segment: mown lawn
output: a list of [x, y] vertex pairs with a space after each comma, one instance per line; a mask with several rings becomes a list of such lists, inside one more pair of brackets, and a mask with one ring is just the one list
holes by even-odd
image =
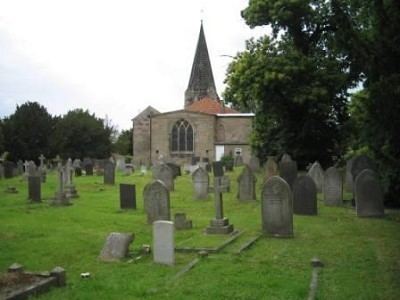
[[[365, 219], [357, 218], [353, 209], [348, 207], [325, 207], [320, 200], [318, 216], [294, 216], [294, 227], [295, 237], [291, 239], [262, 238], [248, 250], [239, 256], [234, 253], [248, 240], [260, 233], [261, 223], [259, 198], [256, 203], [239, 203], [236, 199], [236, 178], [240, 170], [229, 174], [232, 184], [231, 192], [224, 195], [224, 212], [236, 229], [245, 231], [236, 241], [221, 252], [203, 259], [190, 271], [176, 280], [171, 280], [185, 265], [195, 258], [195, 254], [177, 254], [175, 267], [153, 264], [151, 256], [144, 256], [136, 262], [132, 259], [138, 256], [142, 244], [152, 244], [151, 226], [147, 225], [143, 205], [142, 191], [145, 184], [151, 181], [151, 174], [142, 177], [137, 173], [127, 177], [117, 173], [116, 186], [104, 186], [102, 177], [97, 176], [73, 178], [80, 196], [70, 207], [55, 207], [48, 205], [56, 190], [56, 177], [54, 173], [48, 174], [47, 181], [42, 187], [43, 203], [30, 205], [27, 200], [27, 182], [17, 178], [0, 180], [0, 272], [4, 271], [14, 262], [19, 262], [32, 271], [49, 270], [58, 265], [67, 270], [67, 286], [44, 295], [39, 299], [306, 299], [311, 276], [310, 258], [317, 256], [326, 264], [319, 276], [317, 299], [400, 299], [400, 211], [388, 211], [384, 219]], [[212, 193], [208, 201], [195, 201], [192, 197], [191, 176], [185, 175], [176, 180], [175, 191], [170, 194], [172, 213], [185, 212], [193, 221], [194, 229], [176, 232], [176, 246], [214, 247], [223, 242], [227, 237], [205, 235], [203, 231], [215, 214]], [[135, 239], [131, 247], [131, 257], [119, 263], [101, 263], [97, 258], [107, 235], [113, 231], [135, 233]], [[134, 211], [120, 211], [119, 206], [119, 183], [136, 183], [138, 209]], [[9, 184], [18, 188], [19, 194], [8, 194], [4, 191]], [[93, 276], [89, 279], [80, 279], [81, 272], [90, 272]], [[257, 197], [260, 195], [261, 179], [259, 174]]]

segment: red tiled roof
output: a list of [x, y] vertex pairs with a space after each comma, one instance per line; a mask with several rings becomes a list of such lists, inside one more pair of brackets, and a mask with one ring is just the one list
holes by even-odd
[[197, 112], [201, 112], [211, 114], [222, 114], [235, 113], [239, 113], [239, 112], [229, 107], [225, 106], [222, 102], [218, 100], [214, 100], [208, 97], [205, 97], [200, 100], [196, 101], [195, 100], [192, 104], [185, 108], [185, 110]]

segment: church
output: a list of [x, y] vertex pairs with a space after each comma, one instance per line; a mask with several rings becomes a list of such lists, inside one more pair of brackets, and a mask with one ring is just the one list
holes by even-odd
[[166, 162], [172, 162], [181, 165], [195, 161], [209, 161], [220, 160], [223, 155], [242, 156], [243, 162], [248, 163], [251, 154], [250, 139], [254, 114], [250, 113], [241, 113], [225, 105], [218, 95], [215, 84], [203, 27], [203, 23], [201, 25], [195, 55], [190, 75], [189, 83], [185, 92], [183, 109], [161, 113], [156, 109], [150, 106], [145, 109], [132, 119], [133, 125], [133, 162], [137, 165], [150, 165], [161, 159]]

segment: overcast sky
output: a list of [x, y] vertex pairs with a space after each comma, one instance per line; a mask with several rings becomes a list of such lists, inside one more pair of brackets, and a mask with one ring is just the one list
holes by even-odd
[[248, 0], [150, 0], [144, 1], [120, 0], [0, 0], [0, 119], [15, 112], [16, 105], [29, 101], [36, 101], [44, 105], [52, 115], [62, 115], [75, 108], [87, 109], [101, 118], [107, 117], [119, 130], [131, 128], [131, 119], [150, 104], [162, 112], [183, 108], [184, 92], [187, 87], [200, 27], [200, 20], [202, 19], [217, 88], [220, 96], [224, 88], [223, 83], [226, 70], [232, 56], [244, 49], [246, 39], [267, 33], [267, 28], [250, 29], [240, 17], [240, 11], [247, 6]]

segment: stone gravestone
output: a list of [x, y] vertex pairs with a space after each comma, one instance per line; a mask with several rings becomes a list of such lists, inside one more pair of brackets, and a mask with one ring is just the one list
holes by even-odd
[[35, 176], [37, 175], [37, 171], [38, 171], [36, 166], [34, 162], [33, 161], [29, 161], [28, 163], [27, 170], [28, 176]]
[[222, 162], [218, 161], [215, 161], [212, 163], [213, 167], [213, 171], [214, 177], [220, 177], [224, 176], [224, 173], [223, 166]]
[[179, 176], [181, 176], [181, 169], [179, 165], [172, 163], [167, 163], [167, 166], [172, 170], [173, 176], [174, 179]]
[[[22, 175], [24, 172], [24, 165], [22, 161], [23, 160], [18, 160], [17, 164], [18, 174], [18, 175]], [[1, 179], [1, 175], [0, 177]]]
[[268, 156], [267, 162], [265, 164], [265, 181], [269, 179], [270, 177], [279, 175], [278, 166], [273, 156]]
[[77, 198], [79, 197], [77, 191], [73, 182], [73, 172], [72, 162], [71, 158], [69, 158], [65, 166], [64, 173], [64, 189], [65, 195], [68, 199], [73, 198]]
[[251, 156], [249, 163], [249, 166], [253, 172], [258, 172], [260, 168], [260, 163], [259, 159], [255, 156]]
[[324, 178], [324, 172], [318, 161], [314, 162], [308, 171], [308, 173], [307, 173], [314, 181], [318, 192], [322, 192], [323, 188]]
[[192, 221], [187, 219], [185, 213], [176, 213], [174, 217], [174, 221], [175, 227], [177, 230], [187, 229], [191, 229], [192, 227]]
[[295, 180], [297, 177], [298, 168], [297, 167], [297, 162], [292, 160], [288, 154], [284, 154], [279, 164], [279, 169], [280, 177], [286, 181], [292, 189]]
[[147, 167], [145, 165], [141, 165], [140, 168], [140, 174], [141, 176], [145, 176], [147, 173]]
[[33, 202], [41, 202], [41, 178], [40, 174], [38, 174], [34, 176], [28, 176], [28, 199], [29, 199]]
[[153, 179], [162, 181], [168, 189], [170, 191], [174, 191], [174, 182], [173, 173], [170, 167], [169, 168], [166, 164], [162, 163], [153, 167]]
[[352, 163], [351, 170], [352, 175], [353, 179], [353, 185], [355, 181], [355, 180], [360, 173], [365, 169], [369, 169], [377, 173], [377, 169], [376, 165], [372, 159], [365, 155], [361, 155], [354, 158]]
[[151, 225], [154, 221], [161, 220], [170, 220], [170, 202], [169, 191], [163, 182], [159, 180], [153, 182], [148, 184], [144, 188], [143, 195], [144, 203], [144, 207], [147, 214], [147, 223]]
[[64, 177], [65, 169], [62, 165], [61, 162], [58, 162], [58, 168], [57, 166], [58, 176], [58, 184], [59, 182], [58, 190], [56, 193], [52, 203], [54, 205], [70, 205], [69, 198], [67, 198], [64, 189]]
[[120, 184], [120, 208], [123, 209], [136, 209], [136, 189], [135, 185], [131, 184]]
[[308, 175], [301, 175], [295, 180], [293, 188], [293, 210], [294, 214], [307, 215], [317, 215], [317, 188], [315, 183], [313, 179]]
[[234, 229], [232, 224], [229, 224], [229, 219], [225, 217], [224, 218], [223, 209], [223, 195], [221, 191], [219, 189], [221, 185], [221, 183], [216, 181], [221, 180], [221, 177], [216, 177], [215, 188], [214, 186], [215, 204], [215, 219], [210, 220], [210, 226], [206, 228], [206, 233], [209, 234], [227, 234], [232, 233]]
[[153, 258], [154, 262], [162, 264], [170, 265], [174, 265], [175, 261], [175, 254], [174, 227], [174, 223], [170, 221], [155, 221], [153, 224]]
[[115, 165], [114, 163], [110, 161], [106, 161], [104, 165], [104, 184], [114, 185], [115, 183]]
[[359, 173], [355, 181], [355, 192], [356, 210], [357, 216], [362, 217], [380, 217], [384, 216], [383, 192], [378, 179], [377, 175], [373, 170], [365, 169]]
[[99, 259], [103, 261], [117, 261], [128, 256], [129, 250], [129, 245], [133, 242], [134, 238], [134, 234], [128, 233], [123, 233], [113, 232], [108, 235], [102, 250], [100, 254]]
[[75, 159], [74, 159], [73, 163], [73, 167], [75, 174], [76, 177], [78, 177], [82, 176], [82, 174], [81, 161], [79, 158]]
[[331, 167], [326, 170], [324, 178], [324, 188], [323, 192], [324, 196], [324, 201], [325, 205], [335, 206], [339, 206], [342, 205], [342, 177], [339, 171], [334, 167]]
[[247, 166], [246, 164], [241, 173], [237, 179], [238, 183], [238, 190], [237, 199], [241, 201], [257, 200], [256, 199], [256, 181], [257, 181], [256, 177], [253, 173], [248, 165]]
[[263, 186], [261, 196], [261, 207], [262, 229], [264, 234], [279, 237], [293, 237], [293, 204], [291, 190], [287, 182], [279, 176], [273, 176], [266, 181]]
[[47, 172], [46, 167], [44, 163], [45, 158], [43, 154], [42, 153], [39, 157], [40, 162], [39, 169], [41, 177], [42, 182], [44, 183], [46, 182], [46, 178]]
[[85, 174], [88, 176], [93, 176], [93, 168], [94, 166], [92, 160], [89, 158], [84, 158], [83, 163], [83, 165], [85, 169]]
[[193, 172], [192, 177], [194, 192], [194, 199], [199, 200], [203, 200], [208, 198], [209, 182], [209, 176], [207, 171], [200, 167]]

